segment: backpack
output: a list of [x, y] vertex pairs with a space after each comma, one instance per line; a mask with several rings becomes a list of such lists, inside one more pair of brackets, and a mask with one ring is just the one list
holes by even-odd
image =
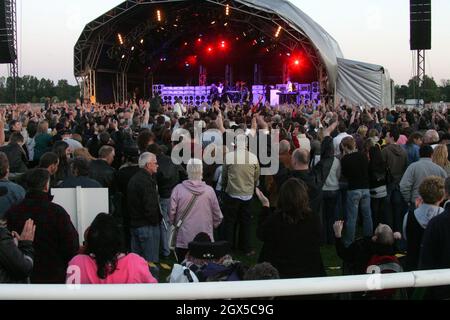
[[[403, 269], [399, 261], [396, 256], [392, 256], [386, 255], [387, 256], [373, 255], [367, 265], [366, 274], [375, 274], [396, 273], [403, 272]], [[385, 289], [383, 290], [366, 292], [365, 297], [369, 299], [380, 299], [384, 300], [393, 299], [397, 292], [397, 289]], [[372, 284], [377, 285], [376, 282]]]

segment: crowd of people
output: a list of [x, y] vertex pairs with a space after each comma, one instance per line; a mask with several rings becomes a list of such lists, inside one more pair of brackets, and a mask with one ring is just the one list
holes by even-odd
[[[26, 105], [11, 105], [0, 109], [0, 283], [154, 283], [160, 281], [160, 260], [170, 258], [173, 249], [177, 262], [168, 281], [179, 282], [302, 278], [327, 276], [320, 250], [323, 245], [335, 245], [338, 256], [343, 260], [343, 274], [369, 274], [372, 266], [397, 265], [386, 272], [450, 268], [450, 207], [445, 204], [450, 198], [450, 116], [445, 109], [370, 108], [347, 105], [250, 105], [216, 101], [205, 107], [164, 105], [158, 99], [104, 105], [78, 101], [74, 104], [51, 104], [43, 108]], [[108, 188], [110, 212], [99, 214], [87, 230], [76, 230], [64, 208], [52, 202], [51, 188]], [[279, 153], [270, 155], [279, 159], [279, 169], [271, 175], [260, 174], [267, 165], [249, 148], [250, 140], [260, 141], [269, 134], [275, 134]], [[191, 157], [186, 163], [178, 164], [170, 154], [181, 144], [191, 150], [200, 149], [200, 155], [208, 149], [223, 156], [223, 163], [206, 163], [203, 159]], [[250, 257], [258, 255], [258, 266], [245, 266], [231, 256], [237, 252]], [[444, 287], [428, 289], [427, 298], [450, 298], [450, 290]], [[215, 136], [225, 137], [228, 130], [243, 132], [244, 141], [218, 141]], [[196, 122], [205, 133], [199, 142], [195, 133]], [[181, 129], [189, 134], [176, 141], [171, 138]], [[263, 243], [261, 251], [255, 252], [254, 235]]]

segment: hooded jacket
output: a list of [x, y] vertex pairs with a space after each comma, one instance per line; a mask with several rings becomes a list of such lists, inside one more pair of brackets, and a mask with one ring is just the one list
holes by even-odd
[[435, 217], [444, 212], [443, 208], [427, 204], [423, 204], [414, 211], [410, 210], [405, 216], [403, 225], [405, 238], [407, 241], [407, 253], [405, 270], [409, 271], [418, 270], [419, 259], [420, 255], [422, 241], [424, 233], [430, 221]]
[[177, 248], [187, 249], [189, 244], [195, 237], [199, 233], [203, 232], [208, 234], [214, 242], [213, 229], [218, 227], [222, 221], [223, 217], [216, 195], [212, 187], [208, 186], [204, 181], [187, 180], [182, 183], [177, 185], [174, 189], [170, 198], [169, 217], [171, 224], [175, 225], [194, 195], [198, 197], [192, 208], [184, 220], [177, 234]]
[[382, 153], [382, 157], [387, 169], [390, 173], [389, 182], [397, 184], [401, 181], [402, 177], [406, 170], [408, 165], [407, 153], [400, 145], [394, 144], [389, 144], [383, 148]]

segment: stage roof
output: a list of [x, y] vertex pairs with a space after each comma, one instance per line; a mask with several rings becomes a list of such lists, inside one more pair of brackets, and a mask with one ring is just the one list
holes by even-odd
[[[272, 39], [274, 43], [291, 49], [300, 48], [305, 49], [312, 60], [316, 59], [315, 63], [324, 65], [330, 81], [330, 85], [334, 88], [337, 77], [337, 58], [342, 58], [343, 56], [338, 44], [322, 27], [289, 1], [281, 0], [237, 0], [233, 1], [213, 0], [172, 0], [164, 1], [132, 0], [124, 2], [88, 24], [84, 29], [75, 47], [75, 66], [74, 71], [76, 76], [82, 75], [89, 69], [97, 69], [99, 60], [104, 60], [106, 49], [104, 48], [114, 44], [117, 33], [132, 35], [136, 37], [138, 33], [151, 32], [155, 26], [151, 24], [154, 19], [153, 12], [158, 8], [165, 8], [165, 14], [171, 15], [185, 12], [187, 18], [192, 19], [188, 14], [189, 6], [196, 5], [217, 16], [217, 12], [222, 13], [227, 4], [231, 7], [232, 15], [239, 15], [235, 21], [243, 32], [251, 26], [273, 38], [274, 31], [278, 26], [282, 27], [280, 39]], [[219, 11], [214, 12], [208, 9], [213, 5], [217, 7]], [[114, 68], [112, 64], [106, 67]], [[189, 32], [187, 29], [180, 32]], [[111, 56], [111, 49], [108, 50]], [[151, 8], [155, 10], [147, 10]], [[195, 21], [191, 22], [195, 25]]]

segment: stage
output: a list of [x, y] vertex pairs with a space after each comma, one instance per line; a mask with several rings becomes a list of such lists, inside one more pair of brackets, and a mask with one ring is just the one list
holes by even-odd
[[[237, 81], [245, 82], [254, 102], [262, 94], [267, 101], [314, 101], [320, 94], [337, 99], [339, 95], [350, 102], [375, 104], [389, 106], [391, 102], [387, 94], [391, 85], [387, 70], [379, 66], [345, 60], [338, 44], [322, 27], [289, 1], [281, 0], [168, 0], [156, 2], [149, 0], [127, 0], [86, 25], [74, 47], [74, 73], [81, 88], [83, 97], [102, 103], [122, 102], [131, 99], [148, 99], [155, 95], [155, 86], [167, 87], [166, 101], [180, 95], [183, 101], [210, 102], [208, 86], [221, 82], [226, 86], [232, 86]], [[285, 95], [279, 84], [286, 84], [288, 79], [299, 86], [295, 97]], [[279, 90], [280, 95], [272, 95], [271, 90]], [[363, 87], [361, 83], [371, 83]], [[358, 63], [358, 69], [353, 68]]]

